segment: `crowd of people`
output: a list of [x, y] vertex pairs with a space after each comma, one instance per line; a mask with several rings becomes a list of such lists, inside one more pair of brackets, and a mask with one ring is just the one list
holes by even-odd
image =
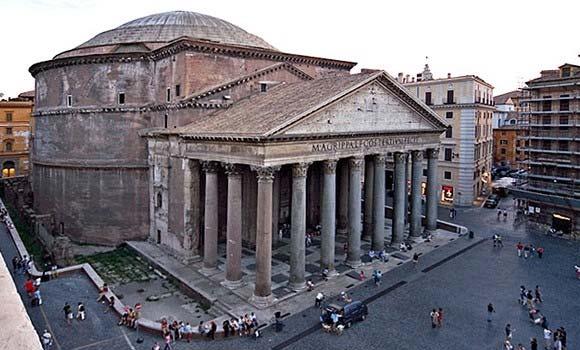
[[537, 254], [538, 258], [542, 259], [544, 252], [544, 248], [542, 247], [536, 247], [532, 244], [527, 244], [529, 243], [524, 244], [521, 242], [516, 243], [516, 248], [518, 257], [522, 257], [525, 259], [530, 258]]

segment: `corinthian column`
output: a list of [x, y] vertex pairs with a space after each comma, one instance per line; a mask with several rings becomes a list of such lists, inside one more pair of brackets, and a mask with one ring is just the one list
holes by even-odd
[[372, 249], [376, 251], [381, 251], [384, 249], [385, 229], [384, 230], [385, 222], [385, 162], [386, 160], [384, 155], [376, 155], [374, 158], [374, 186], [373, 193], [374, 197], [373, 204], [373, 223], [374, 227], [373, 232]]
[[363, 236], [362, 240], [371, 240], [373, 233], [373, 208], [374, 172], [374, 163], [372, 159], [367, 159], [365, 162], [364, 185], [364, 215]]
[[305, 288], [305, 241], [306, 219], [306, 188], [307, 172], [309, 163], [299, 163], [293, 165], [292, 170], [293, 177], [292, 182], [291, 224], [291, 240], [290, 263], [290, 268], [289, 287], [296, 291]]
[[393, 206], [392, 229], [391, 244], [395, 244], [401, 242], [403, 238], [405, 226], [405, 211], [406, 181], [405, 171], [407, 155], [406, 153], [396, 152], [394, 155], [394, 202]]
[[348, 215], [349, 227], [349, 242], [347, 260], [347, 264], [352, 267], [358, 267], [361, 263], [360, 255], [361, 235], [361, 172], [364, 161], [364, 157], [355, 157], [350, 159], [350, 174], [349, 203]]
[[256, 167], [252, 169], [257, 172], [258, 184], [257, 207], [256, 257], [256, 278], [254, 294], [250, 301], [256, 306], [261, 308], [266, 307], [272, 303], [273, 299], [271, 288], [271, 271], [272, 249], [272, 185], [275, 173], [279, 167]]
[[412, 160], [411, 192], [410, 211], [411, 211], [410, 218], [410, 237], [417, 237], [421, 235], [421, 183], [423, 167], [423, 151], [416, 150], [411, 152]]
[[242, 254], [242, 223], [241, 219], [242, 205], [242, 177], [238, 167], [233, 164], [226, 164], [225, 167], [228, 178], [227, 201], [227, 234], [226, 257], [226, 279], [222, 285], [232, 289], [241, 286], [242, 282], [241, 260]]
[[205, 183], [205, 203], [204, 222], [205, 226], [204, 235], [204, 248], [203, 271], [206, 273], [210, 273], [217, 272], [217, 260], [218, 238], [218, 175], [219, 163], [215, 162], [202, 162], [202, 168], [205, 173], [206, 180]]
[[427, 168], [427, 194], [426, 227], [425, 231], [428, 233], [433, 233], [437, 228], [437, 193], [438, 183], [437, 170], [439, 153], [439, 149], [427, 149], [427, 156], [428, 161]]
[[347, 160], [343, 160], [338, 163], [340, 178], [339, 176], [340, 181], [338, 191], [338, 213], [337, 232], [340, 234], [346, 234], [348, 231], [348, 209], [349, 187], [349, 165]]
[[329, 271], [328, 275], [331, 276], [335, 275], [335, 246], [336, 218], [336, 172], [337, 160], [327, 160], [322, 163], [324, 177], [323, 181], [321, 223], [321, 268]]

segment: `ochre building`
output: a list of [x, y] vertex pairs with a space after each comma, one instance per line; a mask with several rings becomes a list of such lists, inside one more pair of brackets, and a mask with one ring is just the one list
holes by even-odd
[[[75, 241], [102, 244], [117, 244], [129, 239], [147, 239], [180, 256], [202, 258], [206, 272], [218, 269], [218, 243], [226, 243], [227, 255], [225, 285], [235, 288], [241, 283], [240, 259], [243, 245], [255, 249], [256, 271], [254, 302], [267, 304], [271, 299], [271, 249], [281, 223], [291, 225], [290, 287], [297, 289], [304, 287], [305, 228], [321, 224], [321, 267], [334, 272], [334, 246], [336, 233], [348, 236], [348, 262], [352, 267], [360, 264], [362, 234], [370, 238], [373, 249], [383, 249], [386, 239], [396, 243], [406, 238], [406, 167], [410, 162], [409, 236], [422, 235], [421, 186], [425, 157], [427, 161], [426, 230], [435, 230], [437, 205], [437, 164], [441, 134], [448, 127], [446, 122], [385, 72], [365, 70], [358, 74], [349, 74], [356, 63], [280, 52], [267, 42], [221, 19], [190, 12], [169, 12], [138, 19], [102, 33], [83, 44], [52, 59], [29, 68], [36, 81], [36, 125], [33, 157], [35, 210], [42, 214], [53, 213], [56, 222], [63, 222], [65, 233]], [[385, 231], [385, 164], [389, 159], [394, 165], [393, 230]], [[372, 217], [372, 226], [362, 227], [363, 186], [366, 216]]]
[[33, 107], [33, 102], [29, 98], [20, 97], [12, 99], [0, 101], [0, 155], [1, 177], [4, 178], [16, 176], [27, 175], [29, 170], [29, 146], [31, 130], [30, 126]]

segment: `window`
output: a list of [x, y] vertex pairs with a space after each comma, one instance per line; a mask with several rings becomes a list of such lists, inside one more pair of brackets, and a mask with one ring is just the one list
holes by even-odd
[[500, 145], [507, 145], [508, 144], [508, 140], [500, 140]]
[[166, 102], [171, 102], [171, 88], [167, 88], [166, 93]]
[[267, 84], [265, 83], [260, 83], [260, 92], [267, 92]]
[[72, 99], [72, 95], [67, 95], [66, 101], [67, 105], [67, 107], [72, 107], [72, 103], [73, 103]]
[[453, 118], [453, 113], [451, 110], [450, 112], [446, 112], [446, 118], [449, 119]]
[[164, 128], [168, 128], [168, 116], [166, 113], [164, 116]]
[[6, 112], [6, 121], [8, 122], [12, 122], [13, 118], [13, 113], [11, 112]]
[[7, 127], [6, 130], [6, 135], [12, 135], [13, 131], [12, 127]]
[[[542, 111], [551, 111], [552, 100], [544, 100], [542, 103]], [[551, 99], [551, 96], [544, 96], [543, 99]]]
[[551, 117], [549, 116], [544, 116], [542, 119], [542, 124], [547, 125], [551, 124]]
[[427, 169], [423, 169], [423, 176], [426, 176], [424, 177], [428, 176], [428, 172]]
[[563, 69], [562, 67], [561, 73], [562, 77], [569, 77], [571, 75], [571, 71], [570, 67], [564, 67]]
[[449, 171], [445, 171], [444, 174], [444, 179], [450, 180], [451, 178], [451, 172]]
[[11, 152], [13, 150], [13, 146], [12, 142], [9, 142], [9, 141], [5, 143], [5, 151], [7, 152]]
[[163, 201], [162, 199], [162, 195], [161, 193], [157, 193], [157, 198], [156, 203], [158, 208], [161, 208], [162, 206]]
[[125, 104], [125, 93], [123, 92], [119, 92], [118, 97], [118, 104], [122, 105]]
[[444, 160], [447, 161], [452, 161], [452, 149], [450, 148], [445, 148], [444, 153]]
[[568, 151], [569, 149], [569, 145], [568, 141], [559, 141], [558, 143], [558, 147], [560, 151]]
[[547, 150], [551, 150], [551, 141], [549, 140], [543, 140], [542, 145], [542, 149]]
[[445, 103], [450, 104], [456, 103], [454, 101], [454, 91], [452, 90], [448, 90], [447, 93], [447, 102]]
[[448, 127], [446, 130], [445, 137], [448, 138], [452, 138], [452, 127]]
[[175, 94], [178, 98], [181, 94], [181, 88], [179, 84], [178, 83], [175, 87]]
[[504, 155], [505, 155], [507, 151], [506, 150], [505, 148], [501, 148], [500, 151], [501, 154]]
[[428, 105], [432, 105], [431, 94], [431, 92], [425, 92], [425, 103]]
[[[560, 111], [568, 111], [569, 109], [569, 100], [567, 99], [563, 100], [560, 100]], [[569, 98], [569, 95], [560, 95], [560, 98]]]
[[15, 176], [15, 163], [12, 161], [7, 161], [3, 164], [2, 169], [2, 177], [10, 177]]

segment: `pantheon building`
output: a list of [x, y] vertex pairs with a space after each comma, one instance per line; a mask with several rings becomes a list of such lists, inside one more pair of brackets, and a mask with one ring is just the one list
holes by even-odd
[[[242, 246], [254, 250], [256, 269], [254, 297], [257, 302], [271, 299], [272, 245], [276, 242], [280, 225], [287, 224], [290, 232], [290, 287], [297, 289], [304, 287], [305, 231], [321, 225], [321, 269], [335, 270], [335, 235], [344, 235], [348, 242], [347, 263], [354, 267], [361, 263], [361, 240], [369, 240], [374, 250], [436, 228], [438, 137], [448, 125], [384, 71], [363, 69], [361, 73], [349, 73], [357, 63], [281, 52], [266, 41], [226, 21], [199, 13], [177, 11], [146, 16], [99, 34], [75, 48], [29, 68], [36, 81], [35, 125], [32, 158], [34, 202], [35, 213], [52, 216], [57, 226], [75, 242], [114, 245], [130, 240], [150, 240], [172, 254], [193, 259], [203, 259], [204, 270], [217, 269], [218, 244], [226, 244], [225, 285], [235, 288], [242, 279], [240, 264]], [[385, 230], [385, 201], [388, 193], [393, 195], [392, 229]], [[423, 197], [426, 201], [425, 220], [421, 218]]]

